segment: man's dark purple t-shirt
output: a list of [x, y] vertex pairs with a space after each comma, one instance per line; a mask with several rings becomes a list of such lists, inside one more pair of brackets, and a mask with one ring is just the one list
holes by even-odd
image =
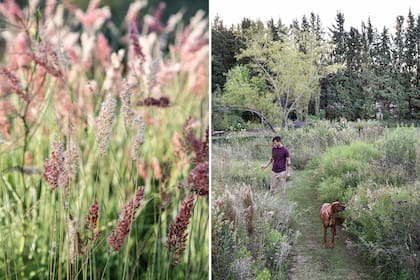
[[282, 148], [277, 148], [273, 147], [272, 150], [272, 157], [273, 161], [272, 170], [273, 171], [277, 173], [281, 172], [286, 170], [286, 158], [289, 157], [289, 153], [288, 149], [284, 146], [280, 147]]

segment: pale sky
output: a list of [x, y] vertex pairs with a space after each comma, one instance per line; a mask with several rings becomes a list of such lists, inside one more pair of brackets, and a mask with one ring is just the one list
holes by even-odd
[[241, 22], [244, 17], [254, 20], [260, 19], [264, 23], [272, 17], [276, 23], [279, 17], [284, 25], [289, 26], [296, 17], [301, 22], [303, 15], [307, 15], [308, 20], [311, 12], [319, 15], [321, 20], [322, 26], [326, 32], [334, 23], [337, 11], [341, 11], [344, 15], [345, 21], [344, 26], [347, 31], [352, 26], [357, 27], [360, 31], [361, 21], [367, 22], [367, 18], [370, 16], [373, 27], [378, 29], [380, 33], [385, 25], [393, 34], [397, 15], [402, 15], [406, 19], [410, 8], [416, 20], [420, 12], [420, 0], [351, 0], [347, 1], [333, 0], [290, 0], [286, 1], [276, 0], [256, 0], [250, 1], [242, 0], [209, 0], [210, 10], [210, 18], [212, 22], [217, 13], [223, 21], [225, 26], [230, 27], [232, 23], [235, 25]]

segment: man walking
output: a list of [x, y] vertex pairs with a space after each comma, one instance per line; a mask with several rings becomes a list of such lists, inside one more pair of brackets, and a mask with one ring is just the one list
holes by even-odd
[[271, 193], [273, 194], [277, 191], [282, 189], [284, 195], [286, 190], [286, 178], [291, 176], [291, 162], [289, 152], [287, 148], [282, 144], [280, 136], [275, 136], [272, 140], [272, 156], [265, 164], [261, 165], [261, 168], [264, 169], [273, 162], [270, 189]]

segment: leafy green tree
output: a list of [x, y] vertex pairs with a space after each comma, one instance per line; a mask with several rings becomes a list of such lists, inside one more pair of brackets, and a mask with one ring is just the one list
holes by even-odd
[[302, 120], [307, 116], [309, 103], [312, 96], [319, 95], [319, 79], [327, 70], [325, 67], [325, 61], [327, 50], [327, 46], [318, 47], [314, 44], [315, 38], [311, 37], [312, 42], [304, 42], [308, 48], [305, 54], [301, 52], [295, 42], [289, 38], [284, 38], [284, 42], [273, 41], [268, 31], [260, 26], [254, 29], [252, 35], [247, 42], [247, 46], [238, 57], [249, 57], [254, 67], [258, 69], [264, 76], [269, 86], [269, 90], [274, 94], [275, 98], [273, 106], [276, 106], [281, 115], [280, 124], [285, 127], [291, 112], [296, 112], [297, 117]]
[[232, 105], [244, 107], [250, 107], [254, 100], [257, 95], [257, 89], [251, 85], [250, 80], [250, 71], [244, 66], [236, 66], [227, 72], [227, 77], [225, 87], [225, 92], [221, 99], [222, 103], [228, 105]]
[[264, 78], [258, 75], [258, 76], [251, 77], [251, 71], [245, 66], [240, 65], [234, 67], [227, 73], [227, 77], [223, 95], [219, 98], [217, 98], [217, 104], [253, 109], [262, 113], [271, 119], [279, 118], [280, 115], [278, 110], [273, 105], [273, 101], [275, 97], [268, 89]]

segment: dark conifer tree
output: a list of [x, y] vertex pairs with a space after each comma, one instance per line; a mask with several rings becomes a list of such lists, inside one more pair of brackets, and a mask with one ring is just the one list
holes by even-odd
[[279, 28], [274, 22], [273, 18], [272, 18], [267, 22], [267, 26], [270, 31], [271, 29], [271, 34], [273, 42], [274, 41], [280, 41], [280, 32]]
[[235, 56], [239, 51], [240, 45], [240, 41], [235, 35], [233, 31], [233, 26], [228, 30], [224, 25], [222, 21], [217, 15], [214, 20], [211, 28], [212, 38], [212, 82], [212, 92], [214, 92], [218, 89], [222, 89], [224, 85], [226, 80], [225, 73], [236, 64], [236, 60]]
[[401, 69], [403, 64], [404, 58], [404, 48], [403, 31], [404, 17], [402, 16], [398, 16], [396, 20], [396, 24], [395, 28], [396, 30], [393, 42], [394, 43], [393, 54], [393, 62], [396, 68], [395, 70], [399, 73], [402, 69]]
[[338, 12], [335, 20], [337, 24], [332, 26], [334, 27], [330, 30], [332, 34], [332, 41], [335, 46], [335, 48], [333, 52], [333, 62], [336, 63], [341, 63], [345, 61], [345, 55], [347, 47], [346, 43], [346, 39], [347, 35], [344, 28], [344, 24], [345, 20], [344, 18], [344, 14], [340, 12]]

